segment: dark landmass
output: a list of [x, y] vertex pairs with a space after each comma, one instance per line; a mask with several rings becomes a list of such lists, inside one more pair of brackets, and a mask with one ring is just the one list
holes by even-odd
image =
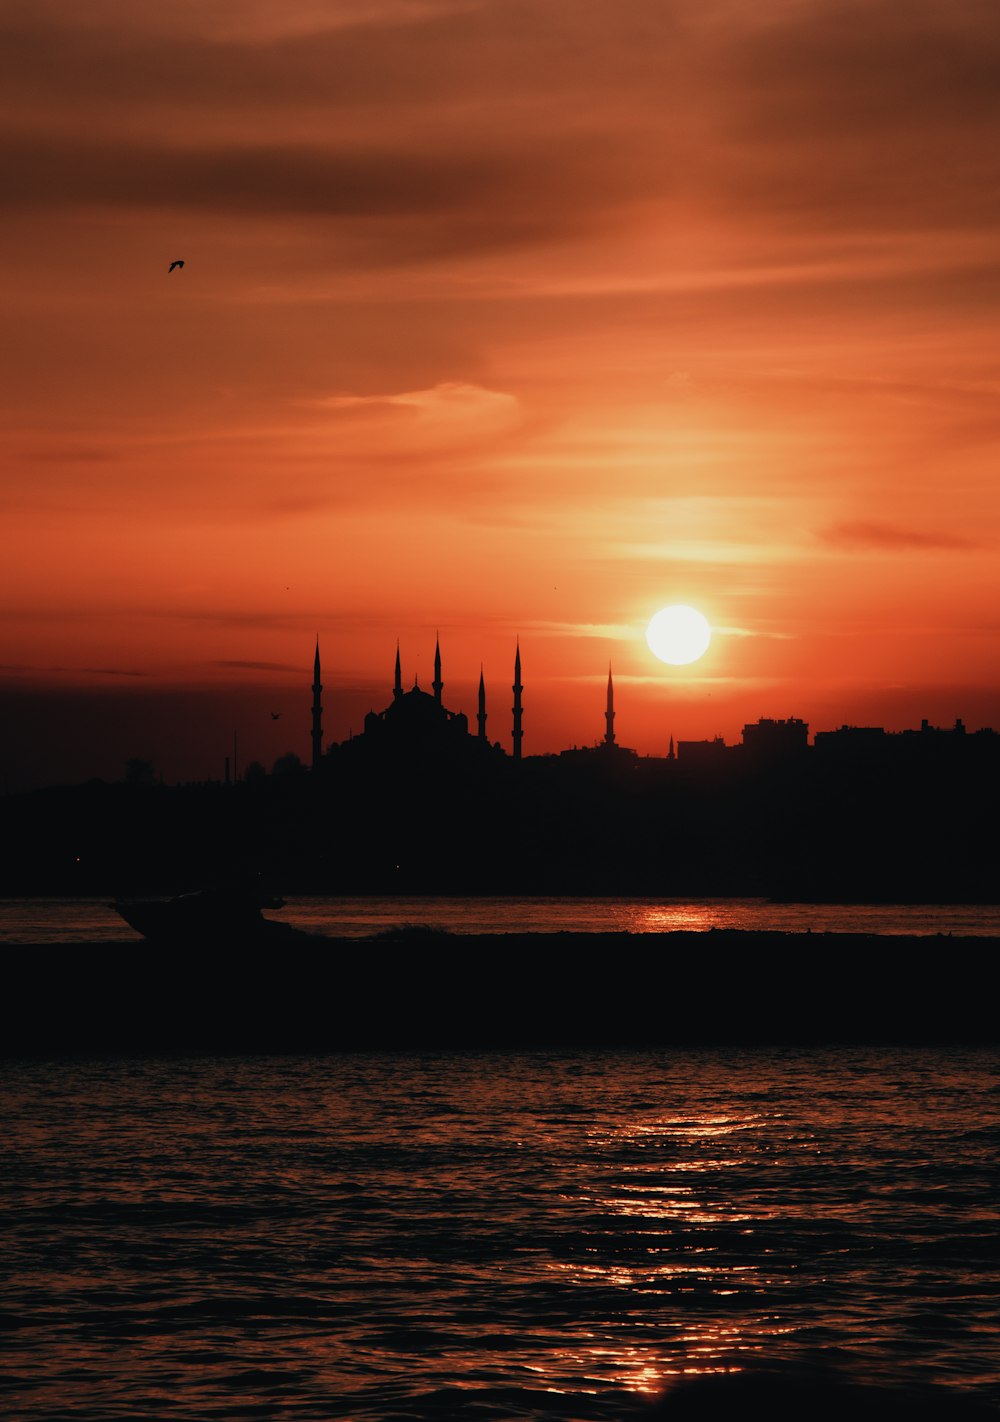
[[316, 773], [294, 763], [229, 784], [96, 783], [0, 797], [0, 894], [128, 897], [196, 890], [227, 876], [257, 874], [281, 894], [378, 894], [746, 896], [829, 902], [1000, 902], [999, 737], [917, 735], [885, 757], [807, 752], [776, 760], [737, 751], [688, 763], [637, 757], [616, 748], [513, 761], [499, 753], [453, 757], [421, 745], [396, 755], [351, 754], [358, 741], [331, 750]]
[[849, 1416], [853, 1422], [991, 1422], [999, 1415], [989, 1401], [948, 1384], [900, 1387], [860, 1382], [840, 1372], [792, 1364], [768, 1364], [740, 1359], [738, 1372], [683, 1378], [647, 1411], [648, 1422], [731, 1422], [735, 1418], [760, 1418], [772, 1422], [841, 1422]]
[[310, 768], [291, 751], [277, 759], [269, 775], [259, 762], [237, 766], [236, 739], [221, 782], [172, 786], [158, 782], [153, 761], [128, 759], [123, 781], [0, 796], [0, 895], [89, 895], [128, 898], [175, 894], [254, 874], [282, 893], [484, 895], [760, 896], [787, 900], [841, 902], [998, 902], [1000, 734], [987, 727], [971, 732], [960, 718], [947, 730], [922, 720], [919, 731], [847, 726], [813, 735], [802, 718], [762, 718], [743, 727], [742, 742], [670, 740], [667, 756], [641, 756], [616, 741], [612, 682], [609, 670], [604, 738], [595, 745], [522, 758], [522, 682], [519, 650], [515, 653], [510, 755], [487, 735], [486, 689], [481, 676], [475, 735], [468, 716], [444, 705], [440, 644], [435, 645], [433, 689], [404, 688], [398, 648], [391, 701], [345, 741], [323, 746], [321, 661], [317, 638], [311, 687]]
[[3, 988], [0, 1023], [5, 1056], [120, 1053], [315, 1052], [359, 1050], [796, 1045], [830, 1043], [996, 1043], [999, 1038], [996, 1005], [998, 939], [708, 931], [641, 935], [620, 934], [457, 935], [405, 929], [368, 940], [317, 939], [248, 952], [233, 943], [195, 950], [134, 944], [6, 945], [2, 951]]

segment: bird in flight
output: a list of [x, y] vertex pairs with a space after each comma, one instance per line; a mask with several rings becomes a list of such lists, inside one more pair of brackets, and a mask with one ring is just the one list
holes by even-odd
[[280, 719], [281, 713], [277, 713], [272, 711], [270, 714], [272, 720]]
[[176, 268], [183, 268], [185, 264], [183, 260], [172, 261], [168, 269], [168, 274], [172, 272]]

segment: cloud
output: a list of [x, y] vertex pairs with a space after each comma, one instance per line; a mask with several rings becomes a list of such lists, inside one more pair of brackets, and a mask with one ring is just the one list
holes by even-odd
[[15, 664], [0, 664], [0, 673], [22, 673], [63, 674], [105, 677], [116, 677], [138, 678], [145, 677], [148, 673], [135, 669], [127, 669], [112, 667], [85, 667], [58, 665], [41, 666], [26, 664]]
[[414, 461], [422, 471], [424, 499], [439, 485], [447, 494], [453, 491], [455, 458], [475, 454], [481, 477], [470, 481], [468, 466], [463, 462], [460, 480], [467, 494], [484, 483], [482, 462], [494, 443], [517, 433], [525, 422], [519, 400], [511, 394], [464, 382], [443, 382], [433, 387], [396, 393], [369, 395], [340, 394], [300, 403], [330, 420], [311, 428], [311, 435], [330, 456], [335, 456], [340, 467], [377, 468], [382, 489], [410, 480]]
[[338, 263], [375, 269], [398, 263], [538, 246], [595, 231], [617, 216], [633, 185], [621, 149], [597, 136], [589, 145], [543, 136], [423, 146], [402, 135], [386, 144], [295, 142], [244, 143], [203, 141], [183, 147], [160, 140], [144, 143], [99, 137], [26, 136], [15, 131], [5, 138], [5, 180], [0, 191], [0, 208], [10, 213], [57, 211], [199, 215], [232, 223], [241, 220], [338, 222]]
[[60, 465], [71, 464], [101, 464], [117, 462], [122, 457], [120, 451], [107, 446], [85, 445], [70, 441], [60, 443], [46, 443], [31, 447], [20, 448], [15, 451], [16, 457], [26, 461], [46, 464], [51, 463]]
[[[72, 439], [62, 444], [43, 434], [34, 447], [20, 434], [6, 463], [9, 475], [1, 502], [12, 509], [57, 510], [78, 516], [106, 507], [129, 519], [154, 506], [163, 511], [184, 507], [186, 518], [251, 522], [265, 516], [299, 521], [332, 509], [380, 507], [387, 494], [404, 499], [409, 490], [425, 513], [429, 507], [481, 506], [511, 484], [503, 469], [507, 453], [532, 433], [532, 421], [515, 394], [457, 380], [372, 394], [342, 392], [317, 398], [293, 397], [276, 406], [272, 425], [251, 417], [232, 428], [163, 436], [119, 436], [118, 455], [81, 472]], [[65, 446], [71, 455], [63, 462], [56, 451]]]
[[911, 0], [904, 6], [858, 0], [814, 0], [775, 11], [765, 6], [737, 43], [721, 48], [716, 80], [727, 96], [725, 124], [729, 140], [720, 184], [713, 173], [714, 201], [787, 230], [823, 227], [825, 237], [849, 231], [889, 232], [955, 228], [992, 222], [998, 210], [997, 178], [1000, 95], [995, 78], [1000, 59], [1000, 11], [987, 0], [962, 0], [945, 7], [932, 0]]
[[[395, 223], [407, 252], [501, 251], [550, 241], [599, 226], [635, 202], [683, 185], [684, 129], [664, 119], [663, 92], [675, 103], [689, 87], [676, 17], [650, 0], [623, 0], [624, 18], [592, 3], [556, 4], [541, 18], [534, 1], [428, 4], [351, 5], [349, 24], [314, 32], [315, 4], [280, 7], [294, 16], [285, 36], [228, 38], [176, 13], [173, 24], [149, 23], [134, 9], [105, 4], [82, 20], [58, 3], [23, 10], [0, 31], [10, 76], [0, 110], [6, 116], [5, 177], [0, 200], [10, 208], [140, 209], [274, 220], [286, 217]], [[390, 259], [370, 232], [370, 263]], [[401, 230], [419, 221], [436, 230]]]
[[607, 624], [534, 620], [525, 627], [538, 637], [573, 638], [583, 638], [599, 640], [633, 641], [640, 640], [643, 635], [642, 629], [628, 624]]
[[542, 184], [545, 171], [562, 156], [556, 150], [521, 165], [500, 149], [429, 154], [401, 142], [396, 148], [332, 147], [316, 144], [201, 144], [184, 147], [165, 142], [144, 144], [94, 138], [77, 140], [14, 136], [8, 141], [6, 176], [1, 199], [6, 206], [33, 205], [143, 206], [152, 208], [191, 207], [206, 211], [302, 215], [326, 217], [433, 214], [473, 207], [487, 195], [505, 201]]
[[[617, 5], [516, 0], [432, 4], [386, 0], [331, 8], [309, 0], [274, 8], [259, 0], [239, 26], [237, 4], [173, 5], [152, 20], [128, 3], [80, 7], [42, 0], [19, 11], [0, 36], [9, 60], [4, 186], [0, 200], [14, 207], [140, 208], [231, 217], [333, 219], [359, 227], [351, 264], [381, 265], [467, 253], [508, 252], [659, 217], [669, 233], [700, 215], [711, 225], [744, 220], [743, 252], [751, 246], [750, 225], [773, 238], [771, 272], [808, 257], [801, 240], [822, 230], [827, 244], [858, 235], [990, 225], [1000, 218], [1000, 14], [990, 0], [910, 0], [905, 7], [854, 0], [735, 7], [720, 0], [623, 0]], [[760, 252], [745, 266], [766, 270], [770, 257]]]
[[[192, 43], [205, 39], [228, 39], [246, 45], [299, 35], [322, 35], [337, 30], [400, 23], [414, 24], [424, 19], [467, 11], [480, 0], [339, 0], [335, 8], [326, 0], [292, 0], [277, 8], [271, 0], [173, 0], [169, 6], [136, 7], [132, 0], [89, 0], [85, 8], [70, 0], [32, 0], [30, 7], [31, 28], [60, 30], [68, 27], [82, 35], [107, 36], [134, 30], [149, 38], [169, 39], [184, 31]], [[25, 25], [27, 17], [23, 12], [19, 22]]]
[[119, 677], [144, 677], [148, 673], [136, 669], [110, 668], [105, 667], [97, 668], [84, 667], [80, 669], [84, 673], [98, 676]]
[[302, 665], [263, 661], [243, 660], [214, 660], [208, 664], [220, 668], [261, 671], [275, 671], [292, 672], [298, 674], [302, 674]]
[[[381, 108], [465, 101], [470, 118], [479, 107], [493, 109], [528, 91], [557, 101], [570, 93], [596, 98], [625, 84], [662, 100], [663, 84], [673, 80], [674, 92], [684, 83], [683, 20], [660, 0], [620, 0], [612, 13], [603, 2], [551, 3], [541, 17], [535, 0], [478, 0], [474, 3], [429, 5], [410, 0], [390, 5], [323, 6], [327, 23], [316, 25], [300, 5], [266, 6], [272, 17], [270, 35], [258, 28], [203, 22], [207, 6], [197, 5], [189, 17], [174, 0], [163, 17], [151, 19], [133, 4], [116, 13], [81, 14], [80, 6], [34, 5], [4, 27], [4, 48], [10, 62], [7, 88], [64, 100], [111, 104], [127, 101], [211, 110], [240, 105], [250, 116], [290, 105], [343, 113], [353, 105], [366, 107], [370, 123], [379, 123]], [[344, 14], [361, 23], [337, 24]]]
[[753, 628], [719, 625], [713, 625], [712, 630], [713, 636], [734, 637], [739, 639], [752, 638], [775, 641], [792, 641], [797, 640], [799, 634], [788, 632], [782, 632]]
[[753, 133], [788, 137], [788, 120], [794, 118], [798, 137], [857, 137], [867, 144], [904, 132], [926, 132], [996, 120], [1000, 113], [996, 75], [1000, 52], [1000, 14], [991, 0], [959, 0], [946, 7], [934, 0], [908, 0], [907, 5], [873, 4], [868, 0], [817, 0], [788, 8], [779, 21], [765, 9], [728, 56], [727, 73], [735, 81], [740, 120], [750, 119]]
[[939, 532], [928, 532], [879, 521], [845, 521], [830, 526], [818, 534], [823, 542], [851, 551], [949, 551], [974, 549], [983, 545], [967, 537]]
[[411, 412], [419, 423], [448, 425], [473, 423], [506, 426], [519, 416], [519, 401], [509, 394], [462, 382], [444, 382], [432, 388], [391, 394], [365, 395], [343, 394], [300, 402], [314, 408], [332, 411], [345, 411], [378, 414], [399, 410]]

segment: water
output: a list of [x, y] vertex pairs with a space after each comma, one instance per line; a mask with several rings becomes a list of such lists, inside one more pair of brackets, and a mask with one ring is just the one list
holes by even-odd
[[[362, 937], [399, 924], [425, 924], [457, 933], [597, 931], [660, 932], [679, 930], [739, 929], [765, 931], [874, 933], [892, 935], [1000, 936], [1000, 905], [847, 905], [773, 904], [763, 899], [675, 900], [602, 898], [336, 898], [304, 897], [291, 900], [281, 913], [267, 915], [320, 935]], [[139, 937], [102, 899], [0, 899], [0, 942], [53, 942], [138, 941]]]
[[404, 1419], [626, 1419], [640, 1416], [646, 1400], [679, 1374], [745, 1366], [750, 1359], [835, 1361], [861, 1381], [955, 1384], [991, 1400], [1000, 1397], [996, 1349], [1000, 1262], [995, 1162], [1000, 1116], [1000, 1053], [912, 1048], [613, 1054], [592, 1052], [29, 1062], [4, 1067], [5, 1150], [0, 1161], [5, 1273], [0, 1302], [8, 1332], [6, 1417], [23, 1419], [240, 1418], [393, 1422]]

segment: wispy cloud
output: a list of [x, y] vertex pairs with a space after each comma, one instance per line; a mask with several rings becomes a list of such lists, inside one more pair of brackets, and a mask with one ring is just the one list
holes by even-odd
[[536, 635], [542, 637], [559, 637], [582, 638], [600, 640], [637, 640], [644, 635], [641, 628], [636, 625], [549, 621], [532, 621], [525, 625]]
[[338, 394], [298, 402], [311, 408], [335, 411], [354, 411], [377, 412], [396, 409], [410, 411], [423, 422], [447, 423], [481, 421], [506, 423], [517, 415], [520, 406], [515, 396], [472, 384], [456, 381], [442, 383], [428, 389], [376, 395]]
[[717, 625], [712, 628], [713, 635], [738, 638], [756, 638], [765, 640], [784, 641], [792, 641], [797, 639], [797, 634], [769, 629]]
[[0, 664], [0, 673], [59, 674], [116, 678], [139, 678], [147, 676], [146, 672], [132, 668], [75, 666], [59, 665], [10, 664]]
[[825, 543], [851, 551], [950, 551], [974, 549], [983, 545], [969, 537], [937, 531], [922, 530], [887, 522], [859, 520], [836, 523], [821, 531], [818, 536]]
[[213, 660], [209, 665], [221, 668], [242, 670], [291, 672], [302, 676], [303, 666], [293, 664], [262, 661], [231, 659]]

